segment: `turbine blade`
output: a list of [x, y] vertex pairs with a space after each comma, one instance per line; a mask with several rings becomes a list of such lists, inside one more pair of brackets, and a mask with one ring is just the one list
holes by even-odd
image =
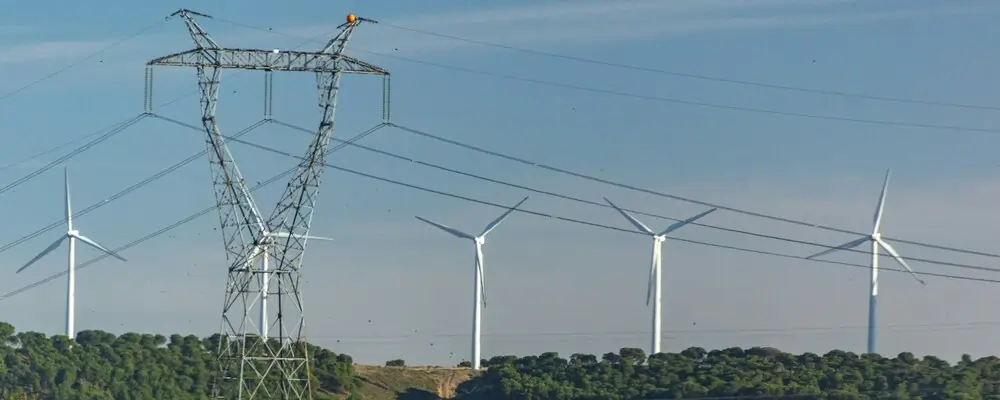
[[875, 241], [884, 249], [901, 265], [919, 282], [924, 285], [926, 284], [905, 261], [893, 247], [886, 242], [880, 238]]
[[74, 237], [87, 244], [101, 251], [118, 259], [122, 261], [128, 261], [116, 253], [106, 248], [89, 238], [85, 236], [81, 235], [74, 235]]
[[480, 280], [479, 284], [480, 286], [482, 297], [482, 304], [485, 309], [486, 307], [487, 301], [484, 268], [484, 258], [482, 250], [482, 245], [477, 243], [477, 252], [476, 267], [479, 272]]
[[811, 259], [834, 252], [840, 250], [844, 250], [851, 249], [860, 245], [866, 242], [872, 238], [865, 236], [843, 244], [820, 252], [806, 257], [806, 259]]
[[671, 225], [658, 234], [659, 236], [663, 236], [697, 220], [717, 210], [717, 208], [713, 208], [698, 214], [685, 220], [679, 221]]
[[891, 172], [891, 170], [887, 169], [882, 189], [877, 206], [873, 220], [873, 234], [879, 232], [881, 222], [883, 213], [885, 200]]
[[64, 167], [64, 180], [65, 202], [66, 221], [68, 230], [73, 230], [72, 219], [71, 199], [70, 192], [69, 184], [68, 167]]
[[335, 240], [332, 238], [318, 236], [295, 234], [290, 234], [286, 232], [275, 232], [270, 235], [275, 237], [282, 238], [294, 237], [299, 239], [318, 240], [331, 241]]
[[21, 272], [45, 256], [55, 250], [61, 245], [62, 241], [66, 239], [65, 235], [59, 238], [37, 255], [16, 271], [17, 274]]
[[490, 233], [493, 230], [505, 219], [520, 206], [526, 201], [527, 201], [529, 197], [526, 197], [520, 201], [510, 208], [504, 213], [499, 217], [486, 226], [486, 227], [479, 236], [484, 237]]
[[623, 216], [634, 226], [641, 232], [646, 233], [650, 235], [654, 235], [655, 233], [643, 223], [621, 208], [616, 205], [607, 198], [605, 196], [604, 200], [611, 206], [615, 209]]
[[466, 239], [475, 240], [475, 237], [469, 234], [436, 222], [417, 216], [414, 217], [421, 221], [436, 227], [457, 237]]
[[334, 241], [335, 239], [327, 237], [316, 236], [308, 235], [303, 235], [300, 237], [310, 240], [330, 241]]

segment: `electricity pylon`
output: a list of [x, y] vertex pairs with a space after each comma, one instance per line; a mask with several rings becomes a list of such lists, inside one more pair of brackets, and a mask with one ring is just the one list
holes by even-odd
[[[324, 164], [333, 130], [341, 74], [390, 75], [385, 69], [342, 54], [355, 28], [363, 22], [376, 22], [350, 14], [338, 33], [321, 50], [312, 52], [225, 48], [220, 47], [196, 21], [195, 17], [212, 18], [183, 8], [170, 16], [184, 20], [196, 48], [147, 62], [147, 92], [151, 87], [151, 68], [155, 66], [195, 67], [201, 95], [202, 123], [207, 134], [214, 189], [229, 266], [219, 347], [220, 367], [212, 394], [218, 398], [255, 399], [303, 399], [312, 397], [309, 375], [309, 358], [306, 341], [300, 270]], [[317, 77], [322, 118], [315, 136], [270, 218], [264, 219], [253, 199], [219, 129], [216, 116], [221, 69], [264, 70], [269, 74], [273, 71], [314, 72]], [[269, 340], [258, 335], [252, 310], [264, 293], [276, 306], [275, 313], [268, 318], [267, 325], [277, 328]], [[270, 269], [263, 269], [248, 261], [265, 241], [273, 263]], [[147, 93], [147, 112], [150, 103]], [[272, 232], [288, 233], [279, 236]]]

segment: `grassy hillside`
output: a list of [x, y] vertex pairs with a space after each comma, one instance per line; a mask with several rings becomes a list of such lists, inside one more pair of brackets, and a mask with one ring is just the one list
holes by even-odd
[[448, 399], [454, 396], [456, 387], [473, 376], [473, 372], [467, 368], [433, 367], [392, 367], [355, 365], [356, 371], [361, 380], [360, 394], [367, 400], [397, 400]]

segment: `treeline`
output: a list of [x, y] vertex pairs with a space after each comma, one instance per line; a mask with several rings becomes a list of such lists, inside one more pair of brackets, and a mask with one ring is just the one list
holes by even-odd
[[[566, 400], [571, 399], [723, 399], [742, 398], [765, 399], [921, 399], [925, 400], [1000, 399], [1000, 358], [990, 357], [973, 360], [966, 355], [955, 365], [931, 356], [920, 358], [906, 352], [892, 358], [832, 351], [824, 355], [784, 353], [774, 348], [729, 349], [709, 351], [699, 348], [647, 356], [641, 349], [627, 348], [600, 356], [575, 354], [564, 360], [555, 353], [524, 357], [506, 356], [484, 360], [485, 371], [459, 386], [457, 392], [461, 398], [480, 399]], [[12, 325], [0, 322], [0, 399], [117, 400], [162, 399], [176, 400], [209, 399], [219, 361], [217, 355], [218, 335], [205, 338], [177, 335], [166, 336], [129, 333], [118, 336], [100, 331], [82, 331], [73, 342], [65, 336], [47, 336], [34, 332], [16, 332]], [[352, 357], [309, 345], [314, 400], [362, 398]], [[403, 365], [403, 360], [393, 360], [392, 365]]]
[[927, 400], [1000, 399], [1000, 358], [990, 357], [972, 360], [967, 354], [955, 365], [931, 356], [919, 358], [910, 353], [902, 353], [892, 359], [876, 355], [859, 355], [842, 351], [832, 351], [824, 355], [808, 353], [798, 355], [785, 353], [773, 348], [734, 348], [710, 351], [699, 348], [690, 348], [679, 353], [662, 353], [647, 357], [641, 349], [627, 348], [600, 356], [574, 354], [567, 360], [554, 353], [525, 357], [495, 357], [485, 361], [488, 371], [459, 388], [465, 392], [479, 392], [478, 398], [538, 400], [584, 399], [723, 399], [742, 398], [765, 399], [919, 399]]
[[[74, 341], [63, 335], [49, 337], [37, 332], [16, 332], [12, 325], [0, 322], [0, 356], [4, 360], [0, 367], [0, 399], [7, 400], [27, 399], [48, 400], [138, 400], [154, 399], [175, 400], [210, 400], [214, 377], [219, 368], [217, 352], [220, 335], [202, 338], [192, 335], [152, 335], [129, 333], [118, 336], [100, 331], [81, 331]], [[342, 393], [351, 393], [358, 383], [351, 357], [309, 345], [309, 352], [312, 358], [312, 382], [317, 400], [343, 398]], [[227, 393], [222, 393], [227, 398], [235, 398]]]

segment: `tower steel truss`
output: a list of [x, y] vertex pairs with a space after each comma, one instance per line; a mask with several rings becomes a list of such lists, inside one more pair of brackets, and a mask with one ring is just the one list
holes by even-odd
[[[218, 398], [257, 399], [300, 399], [312, 397], [301, 286], [301, 267], [324, 164], [333, 130], [340, 78], [343, 74], [389, 75], [387, 70], [343, 54], [346, 45], [359, 23], [374, 21], [350, 15], [334, 37], [321, 50], [313, 52], [226, 48], [219, 46], [194, 18], [212, 18], [183, 8], [170, 16], [182, 18], [195, 45], [194, 49], [158, 58], [147, 63], [147, 91], [150, 85], [152, 66], [192, 67], [196, 68], [201, 98], [202, 124], [207, 135], [214, 188], [227, 260], [229, 264], [219, 347], [220, 368], [212, 394]], [[308, 71], [316, 74], [322, 118], [317, 131], [294, 175], [269, 218], [264, 218], [251, 195], [221, 133], [216, 116], [221, 69], [243, 69], [273, 71]], [[260, 331], [252, 310], [262, 298], [269, 298], [276, 306]], [[251, 262], [264, 248], [271, 265], [262, 267]], [[270, 338], [257, 332], [273, 332]]]

